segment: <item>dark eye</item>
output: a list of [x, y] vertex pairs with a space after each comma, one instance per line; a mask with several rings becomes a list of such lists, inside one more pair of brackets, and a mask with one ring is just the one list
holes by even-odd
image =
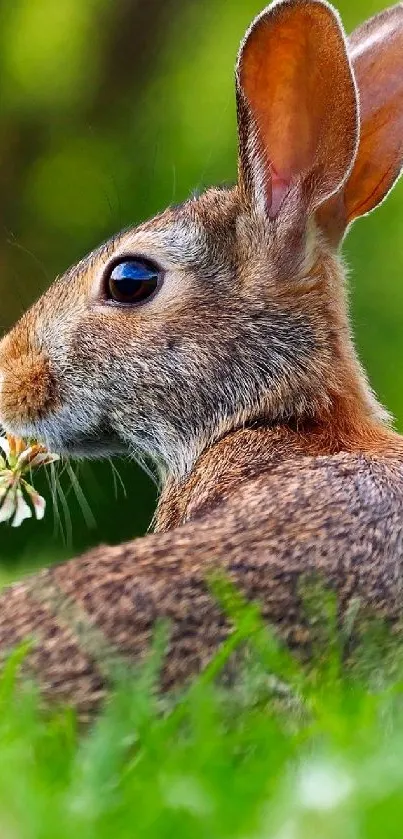
[[140, 259], [127, 259], [114, 265], [107, 277], [106, 284], [106, 290], [107, 298], [119, 303], [133, 305], [144, 301], [152, 295], [158, 287], [161, 276], [161, 271], [154, 265], [148, 261]]

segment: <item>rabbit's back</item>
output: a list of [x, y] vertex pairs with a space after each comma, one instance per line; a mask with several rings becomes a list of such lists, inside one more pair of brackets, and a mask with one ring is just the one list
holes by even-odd
[[149, 648], [157, 619], [169, 619], [170, 637], [162, 678], [165, 689], [181, 685], [206, 664], [230, 631], [230, 623], [209, 589], [209, 576], [217, 570], [227, 576], [247, 598], [258, 602], [264, 617], [276, 626], [279, 633], [290, 645], [309, 650], [311, 630], [303, 604], [304, 584], [319, 580], [337, 593], [341, 616], [354, 600], [363, 603], [368, 611], [398, 621], [401, 613], [401, 558], [403, 554], [403, 461], [398, 457], [385, 458], [372, 455], [342, 453], [331, 456], [307, 457], [276, 463], [268, 470], [240, 485], [237, 491], [209, 510], [200, 508], [187, 523], [166, 532], [150, 535], [125, 545], [94, 550], [82, 557], [48, 570], [10, 589], [0, 599], [0, 648], [5, 651], [30, 635], [40, 642], [34, 644], [29, 661], [49, 696], [73, 700], [83, 714], [97, 705], [108, 681], [110, 663], [123, 659], [127, 664], [140, 661]]
[[228, 631], [226, 620], [209, 591], [208, 576], [217, 570], [230, 578], [247, 599], [257, 601], [266, 619], [275, 624], [287, 642], [300, 646], [308, 640], [300, 593], [313, 577], [337, 592], [341, 614], [356, 597], [374, 613], [396, 619], [400, 617], [403, 544], [403, 459], [342, 453], [333, 456], [307, 457], [278, 463], [269, 470], [239, 486], [238, 490], [210, 509], [195, 510], [189, 522], [164, 533], [153, 534], [122, 547], [96, 550], [73, 565], [65, 564], [50, 572], [54, 581], [66, 597], [72, 598], [102, 630], [110, 643], [118, 643], [119, 650], [132, 659], [140, 655], [147, 645], [156, 618], [166, 618], [173, 623], [173, 642], [169, 654], [169, 681], [180, 681], [185, 671], [188, 675], [204, 663]]

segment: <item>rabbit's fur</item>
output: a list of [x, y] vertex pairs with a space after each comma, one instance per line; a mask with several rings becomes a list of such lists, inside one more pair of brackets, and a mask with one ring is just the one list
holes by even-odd
[[[219, 564], [249, 597], [258, 599], [265, 614], [292, 644], [306, 644], [309, 634], [300, 613], [298, 586], [303, 573], [320, 573], [339, 591], [342, 608], [356, 595], [392, 618], [399, 617], [403, 528], [403, 439], [390, 429], [387, 415], [372, 393], [351, 339], [339, 243], [351, 221], [380, 203], [399, 175], [403, 156], [403, 7], [401, 3], [366, 23], [346, 42], [336, 14], [323, 0], [285, 0], [273, 4], [254, 21], [241, 46], [236, 73], [239, 135], [239, 181], [233, 190], [212, 189], [107, 242], [54, 283], [0, 344], [0, 421], [13, 433], [41, 438], [53, 451], [90, 456], [133, 451], [154, 461], [164, 484], [156, 516], [156, 534], [118, 548], [102, 548], [12, 588], [0, 600], [0, 642], [5, 649], [28, 634], [39, 633], [40, 641], [30, 659], [50, 691], [73, 699], [83, 708], [94, 704], [102, 688], [109, 651], [135, 659], [145, 652], [156, 617], [169, 616], [173, 631], [164, 679], [166, 685], [177, 683], [201, 667], [228, 631], [227, 623], [209, 595], [205, 581], [207, 571]], [[104, 271], [118, 258], [135, 254], [159, 264], [165, 273], [159, 293], [134, 309], [104, 303]]]
[[[216, 440], [248, 423], [306, 422], [312, 420], [326, 427], [335, 438], [332, 449], [348, 445], [346, 438], [354, 436], [353, 447], [358, 447], [367, 427], [383, 417], [360, 368], [349, 335], [343, 279], [338, 256], [330, 252], [317, 230], [310, 232], [309, 248], [298, 253], [291, 278], [279, 259], [277, 232], [247, 213], [237, 192], [212, 190], [109, 242], [58, 280], [23, 318], [0, 346], [4, 376], [1, 406], [3, 423], [22, 436], [39, 436], [54, 450], [88, 454], [133, 450], [152, 457], [163, 472], [180, 480], [191, 472], [199, 456]], [[144, 253], [162, 262], [168, 273], [162, 291], [148, 304], [133, 310], [89, 308], [88, 297], [94, 293], [106, 260], [130, 252]], [[338, 427], [335, 405], [344, 427]]]

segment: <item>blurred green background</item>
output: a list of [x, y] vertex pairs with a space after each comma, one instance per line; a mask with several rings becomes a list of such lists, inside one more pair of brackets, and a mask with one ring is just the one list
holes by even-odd
[[[166, 205], [186, 198], [192, 190], [214, 183], [233, 182], [236, 174], [236, 129], [232, 70], [239, 42], [252, 17], [262, 9], [263, 0], [56, 0], [0, 0], [0, 154], [2, 223], [0, 243], [0, 328], [6, 330], [57, 275], [115, 231], [151, 215]], [[351, 274], [351, 305], [358, 346], [377, 393], [396, 417], [397, 426], [403, 429], [403, 371], [400, 361], [403, 345], [403, 182], [374, 214], [356, 224], [344, 247]], [[66, 478], [62, 480], [72, 521], [69, 527], [59, 500], [62, 527], [56, 525], [50, 508], [44, 523], [25, 523], [18, 531], [1, 524], [0, 553], [4, 573], [14, 576], [29, 567], [76, 553], [92, 544], [129, 538], [146, 531], [155, 503], [155, 488], [133, 463], [117, 463], [128, 493], [115, 492], [112, 472], [108, 463], [80, 467], [80, 481], [95, 518], [95, 525], [89, 528]], [[378, 0], [340, 0], [338, 5], [347, 31], [386, 5]], [[44, 477], [36, 483], [50, 498]]]

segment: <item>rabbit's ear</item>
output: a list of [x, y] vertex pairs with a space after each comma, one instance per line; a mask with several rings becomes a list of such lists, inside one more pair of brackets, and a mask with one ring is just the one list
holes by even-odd
[[287, 197], [295, 196], [297, 187], [298, 200], [307, 212], [312, 212], [344, 184], [351, 170], [358, 142], [358, 115], [357, 96], [343, 32], [337, 15], [327, 3], [320, 0], [284, 0], [272, 4], [254, 21], [241, 46], [236, 71], [239, 138], [239, 184], [245, 200], [274, 219], [283, 207], [287, 208]]
[[358, 87], [360, 106], [360, 143], [353, 170], [343, 190], [320, 210], [319, 222], [335, 245], [341, 238], [350, 222], [374, 209], [386, 196], [401, 173], [403, 164], [403, 3], [399, 4], [372, 18], [352, 33], [349, 39], [349, 52]]
[[403, 3], [400, 3], [370, 20], [352, 34], [349, 40], [349, 50], [359, 91], [361, 128], [359, 150], [353, 170], [345, 189], [345, 202], [347, 222], [372, 210], [383, 200], [401, 173], [403, 162]]

